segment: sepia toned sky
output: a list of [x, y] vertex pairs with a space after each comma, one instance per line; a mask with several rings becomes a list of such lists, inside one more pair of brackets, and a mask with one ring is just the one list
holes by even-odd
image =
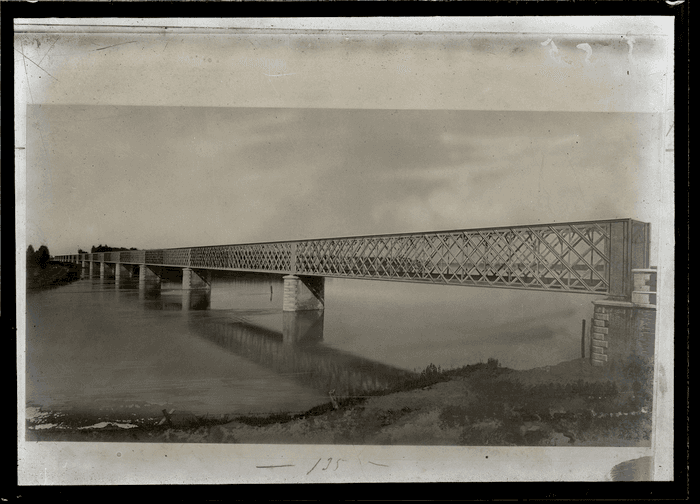
[[631, 217], [655, 224], [667, 214], [659, 192], [663, 164], [664, 56], [669, 48], [667, 38], [647, 20], [648, 29], [633, 24], [616, 36], [612, 25], [578, 27], [567, 18], [528, 26], [522, 19], [510, 20], [512, 34], [492, 33], [473, 19], [463, 19], [457, 32], [335, 32], [321, 36], [314, 32], [208, 33], [71, 33], [69, 37], [30, 31], [15, 37], [16, 82], [27, 105], [16, 119], [17, 144], [26, 146], [26, 244], [47, 245], [53, 254], [68, 254], [100, 244], [141, 248], [158, 248]]
[[27, 243], [49, 246], [52, 254], [74, 253], [98, 244], [142, 248], [156, 248], [449, 229], [615, 218], [651, 219], [640, 187], [658, 162], [659, 117], [653, 114], [574, 112], [431, 110], [100, 106], [78, 105], [29, 105], [27, 117]]

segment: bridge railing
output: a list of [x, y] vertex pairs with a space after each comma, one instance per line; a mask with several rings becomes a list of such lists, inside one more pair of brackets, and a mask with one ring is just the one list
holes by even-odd
[[631, 294], [632, 268], [649, 268], [650, 224], [629, 219], [606, 220], [384, 235], [375, 235], [308, 240], [87, 254], [91, 260], [208, 269], [236, 270], [292, 274], [475, 286], [574, 292], [627, 296]]

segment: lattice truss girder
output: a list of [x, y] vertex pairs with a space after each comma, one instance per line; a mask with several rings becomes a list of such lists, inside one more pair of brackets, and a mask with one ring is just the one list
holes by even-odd
[[576, 290], [594, 292], [606, 292], [609, 286], [608, 273], [610, 261], [608, 252], [610, 236], [609, 228], [605, 225], [593, 223], [582, 225], [553, 225], [394, 236], [384, 236], [307, 241], [297, 244], [297, 273], [337, 276], [401, 279], [442, 283], [551, 290]]
[[534, 289], [597, 292], [605, 293], [610, 290], [611, 244], [611, 223], [607, 222], [560, 224], [424, 233], [254, 244], [88, 254], [80, 257], [101, 261], [141, 262], [188, 267], [234, 269], [328, 276], [403, 280], [422, 282]]
[[257, 270], [287, 272], [290, 268], [290, 243], [269, 243], [265, 244], [241, 245], [227, 245], [215, 247], [199, 247], [191, 250], [190, 263], [191, 267], [212, 268]]

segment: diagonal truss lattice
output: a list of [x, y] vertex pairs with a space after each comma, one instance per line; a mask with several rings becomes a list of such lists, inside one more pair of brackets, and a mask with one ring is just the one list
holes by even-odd
[[307, 241], [298, 243], [296, 254], [296, 271], [300, 274], [383, 279], [397, 279], [418, 282], [547, 290], [563, 290], [605, 293], [609, 287], [608, 275], [610, 230], [606, 225], [572, 225], [557, 225], [425, 233], [412, 235], [384, 236]]
[[385, 280], [458, 285], [593, 293], [604, 294], [621, 290], [615, 275], [632, 267], [633, 258], [638, 257], [635, 267], [648, 267], [648, 248], [649, 224], [627, 219], [431, 232], [232, 245], [59, 256], [65, 260], [86, 260], [182, 267]]

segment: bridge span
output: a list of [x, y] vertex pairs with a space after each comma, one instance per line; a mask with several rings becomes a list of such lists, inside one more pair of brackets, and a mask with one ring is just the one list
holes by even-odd
[[183, 268], [205, 278], [208, 270], [244, 271], [316, 278], [316, 284], [322, 285], [322, 277], [338, 277], [497, 288], [528, 289], [627, 297], [632, 285], [631, 269], [649, 267], [650, 224], [629, 219], [591, 221], [380, 235], [375, 235], [274, 242], [96, 253], [56, 256], [56, 260], [86, 263], [113, 264], [117, 275], [124, 266], [145, 266], [155, 272], [162, 268]]
[[324, 277], [410, 282], [429, 284], [531, 290], [608, 296], [605, 301], [594, 301], [596, 317], [591, 322], [592, 362], [605, 363], [610, 352], [608, 341], [613, 330], [630, 336], [636, 323], [631, 310], [641, 308], [655, 309], [656, 299], [655, 289], [656, 271], [650, 267], [650, 224], [631, 219], [612, 219], [587, 221], [332, 238], [94, 253], [56, 256], [54, 260], [80, 263], [92, 273], [95, 264], [99, 265], [101, 276], [139, 275], [140, 285], [151, 284], [174, 270], [181, 274], [183, 290], [210, 287], [212, 271], [226, 271], [279, 274], [284, 276], [283, 311], [324, 310]]

